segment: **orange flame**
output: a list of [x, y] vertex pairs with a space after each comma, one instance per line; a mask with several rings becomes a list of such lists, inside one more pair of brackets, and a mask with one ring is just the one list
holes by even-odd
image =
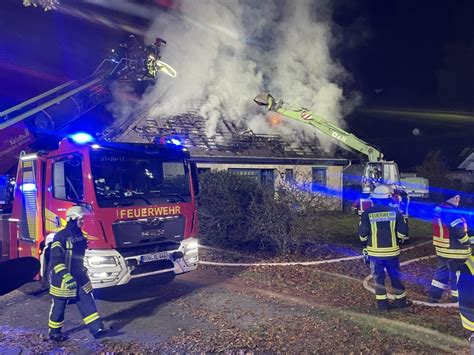
[[281, 116], [277, 115], [268, 115], [266, 121], [272, 126], [277, 126], [281, 124], [282, 120]]

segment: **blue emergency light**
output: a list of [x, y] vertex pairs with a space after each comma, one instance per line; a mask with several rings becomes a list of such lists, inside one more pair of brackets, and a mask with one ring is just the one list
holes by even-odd
[[88, 133], [84, 132], [79, 132], [70, 136], [70, 137], [75, 143], [80, 144], [85, 144], [94, 141], [94, 140], [93, 136]]
[[175, 138], [171, 138], [171, 143], [175, 145], [180, 146], [182, 144], [180, 140]]

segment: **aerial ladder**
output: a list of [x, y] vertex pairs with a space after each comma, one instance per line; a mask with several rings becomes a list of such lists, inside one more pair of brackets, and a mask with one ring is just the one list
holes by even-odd
[[111, 98], [111, 84], [115, 82], [148, 83], [153, 83], [160, 72], [175, 78], [176, 72], [171, 66], [160, 60], [160, 49], [167, 42], [159, 38], [151, 45], [146, 45], [131, 34], [126, 42], [111, 50], [109, 57], [103, 60], [94, 72], [89, 76], [80, 80], [71, 80], [6, 110], [0, 112], [0, 135], [1, 139], [0, 148], [0, 174], [8, 172], [14, 166], [21, 151], [25, 151], [41, 137], [49, 135], [56, 135], [66, 128], [78, 118]]
[[[362, 185], [361, 190], [371, 189], [372, 190], [378, 185], [385, 184], [391, 187], [395, 191], [407, 199], [407, 195], [403, 187], [400, 182], [400, 175], [396, 162], [385, 160], [382, 152], [377, 148], [319, 116], [313, 114], [311, 110], [301, 107], [291, 105], [281, 100], [277, 100], [271, 95], [267, 93], [261, 93], [254, 98], [254, 102], [261, 106], [265, 106], [270, 111], [275, 112], [281, 115], [303, 123], [308, 124], [315, 128], [320, 132], [334, 139], [342, 145], [366, 156], [367, 160], [361, 181]], [[407, 214], [408, 203], [406, 203], [405, 214]]]

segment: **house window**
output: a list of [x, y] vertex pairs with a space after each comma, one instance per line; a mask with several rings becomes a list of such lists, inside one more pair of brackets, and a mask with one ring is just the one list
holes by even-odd
[[315, 167], [316, 168], [312, 168], [312, 191], [319, 191], [324, 190], [327, 186], [327, 168], [323, 168]]
[[264, 185], [271, 186], [273, 187], [274, 186], [275, 178], [275, 170], [273, 169], [261, 169], [261, 183]]
[[274, 186], [275, 176], [275, 169], [263, 169], [241, 168], [229, 168], [228, 171], [239, 175], [246, 176], [250, 178], [254, 179], [258, 182], [265, 185]]
[[295, 182], [294, 181], [294, 170], [292, 169], [285, 169], [285, 181], [289, 183]]
[[240, 168], [229, 168], [228, 171], [235, 174], [248, 177], [254, 179], [258, 182], [261, 182], [261, 174], [260, 169]]

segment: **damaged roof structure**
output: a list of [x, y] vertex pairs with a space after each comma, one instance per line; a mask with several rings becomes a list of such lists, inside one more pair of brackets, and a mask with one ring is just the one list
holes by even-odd
[[251, 130], [244, 127], [237, 127], [233, 121], [222, 120], [215, 135], [210, 136], [206, 135], [206, 119], [194, 113], [188, 113], [158, 120], [147, 118], [136, 120], [130, 125], [122, 125], [123, 129], [117, 129], [104, 132], [104, 139], [127, 142], [158, 142], [161, 138], [170, 137], [177, 138], [190, 151], [191, 157], [201, 172], [208, 171], [226, 170], [239, 174], [253, 177], [263, 183], [275, 185], [290, 181], [311, 184], [314, 191], [330, 190], [335, 201], [334, 209], [342, 209], [343, 175], [344, 169], [350, 165], [352, 159], [359, 159], [356, 155], [337, 147], [334, 153], [329, 153], [321, 149], [316, 138], [306, 143], [290, 143], [277, 134], [256, 134]]

